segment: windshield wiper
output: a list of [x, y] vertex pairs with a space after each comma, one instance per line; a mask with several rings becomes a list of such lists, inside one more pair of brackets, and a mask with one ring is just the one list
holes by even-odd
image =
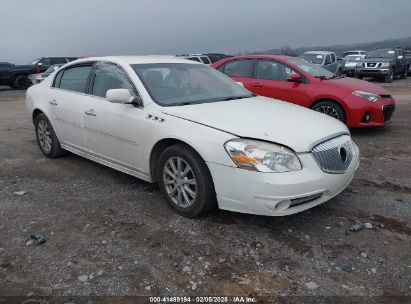
[[328, 80], [332, 79], [336, 77], [335, 75], [331, 76], [318, 75], [320, 76], [315, 76], [313, 77], [318, 78], [322, 80]]
[[252, 95], [248, 96], [248, 95], [246, 96], [231, 96], [220, 99], [218, 100], [223, 101], [225, 101], [234, 100], [248, 98], [255, 97]]
[[219, 99], [215, 99], [195, 101], [190, 101], [173, 104], [171, 105], [174, 106], [182, 106], [200, 104], [213, 102], [224, 101], [234, 100], [238, 99], [249, 98], [257, 96], [258, 95], [253, 94], [249, 96], [231, 96]]

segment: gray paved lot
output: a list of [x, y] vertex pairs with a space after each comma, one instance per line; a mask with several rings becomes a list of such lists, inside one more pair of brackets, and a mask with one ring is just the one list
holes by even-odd
[[[382, 128], [352, 130], [352, 134], [361, 151], [361, 164], [354, 180], [347, 190], [326, 204], [300, 214], [282, 218], [272, 218], [217, 211], [201, 219], [188, 219], [178, 216], [168, 208], [157, 187], [71, 154], [55, 160], [46, 159], [37, 147], [32, 125], [25, 112], [22, 92], [0, 89], [0, 295], [24, 295], [32, 293], [36, 295], [240, 295], [411, 295], [411, 78], [405, 82], [398, 80], [387, 86], [398, 102], [393, 124]], [[27, 241], [30, 235], [39, 231], [48, 239], [43, 245], [36, 246]], [[354, 232], [348, 231], [356, 222], [370, 223], [372, 228]], [[15, 191], [26, 191], [24, 195], [15, 195]]]

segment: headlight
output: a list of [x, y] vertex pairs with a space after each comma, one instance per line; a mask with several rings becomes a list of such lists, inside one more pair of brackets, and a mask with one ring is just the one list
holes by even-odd
[[351, 93], [356, 96], [371, 102], [376, 102], [380, 97], [381, 96], [372, 93], [360, 91], [355, 91]]
[[379, 67], [389, 67], [390, 65], [390, 63], [388, 62], [384, 62], [380, 64], [382, 65]]
[[361, 68], [363, 66], [361, 62], [357, 63], [356, 66], [357, 68]]
[[279, 145], [255, 140], [241, 139], [236, 139], [226, 142], [224, 146], [226, 150], [232, 159], [237, 165], [240, 168], [248, 170], [263, 172], [284, 172], [301, 170], [302, 166], [296, 154], [286, 147]]

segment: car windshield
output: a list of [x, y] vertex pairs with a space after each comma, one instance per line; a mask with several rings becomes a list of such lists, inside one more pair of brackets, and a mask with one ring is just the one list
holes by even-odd
[[322, 78], [334, 78], [335, 74], [317, 65], [311, 63], [299, 58], [292, 58], [288, 59], [288, 62], [294, 65], [304, 71], [315, 77]]
[[174, 63], [157, 63], [155, 64], [136, 64], [132, 66], [144, 85], [150, 95], [155, 102], [163, 106], [172, 106], [193, 104], [231, 100], [244, 98], [248, 98], [254, 96], [250, 92], [242, 87], [220, 72], [208, 66], [202, 64]]
[[28, 65], [34, 65], [38, 63], [41, 59], [42, 58], [39, 58], [35, 59], [29, 62]]
[[54, 65], [50, 67], [44, 72], [47, 73], [52, 73], [58, 69], [61, 65]]
[[350, 55], [345, 57], [344, 56], [344, 60], [347, 62], [356, 62], [361, 61], [363, 57], [362, 56]]
[[322, 64], [325, 56], [320, 54], [305, 53], [300, 56], [306, 61], [310, 62], [314, 64]]
[[395, 51], [393, 50], [377, 50], [369, 52], [366, 58], [393, 58], [395, 55]]

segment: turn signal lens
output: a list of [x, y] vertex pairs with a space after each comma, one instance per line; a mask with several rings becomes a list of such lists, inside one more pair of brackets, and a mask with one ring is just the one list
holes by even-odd
[[280, 145], [255, 140], [241, 139], [234, 139], [229, 141], [225, 144], [225, 148], [228, 153], [236, 165], [240, 168], [248, 170], [263, 172], [285, 172], [301, 170], [302, 166], [296, 154], [292, 150]]
[[375, 103], [380, 97], [381, 96], [372, 93], [361, 91], [354, 91], [353, 90], [352, 95], [354, 95], [368, 101], [373, 102]]

